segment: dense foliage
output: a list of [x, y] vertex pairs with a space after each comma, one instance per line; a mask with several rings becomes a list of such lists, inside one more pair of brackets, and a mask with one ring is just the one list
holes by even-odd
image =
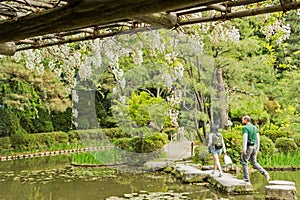
[[[28, 146], [31, 140], [25, 133], [32, 133], [56, 131], [68, 131], [75, 129], [84, 131], [101, 128], [120, 128], [121, 132], [117, 131], [110, 139], [122, 149], [139, 152], [151, 152], [160, 148], [167, 142], [164, 138], [168, 133], [168, 139], [176, 139], [180, 135], [194, 141], [205, 143], [207, 124], [214, 124], [224, 129], [228, 128], [228, 116], [234, 122], [234, 130], [224, 133], [229, 154], [238, 159], [241, 146], [240, 119], [244, 115], [250, 115], [260, 130], [262, 137], [262, 150], [268, 155], [273, 153], [273, 142], [279, 150], [286, 148], [291, 137], [298, 144], [296, 135], [300, 133], [300, 112], [299, 85], [300, 81], [299, 54], [299, 12], [292, 11], [285, 14], [279, 13], [233, 20], [225, 22], [214, 22], [190, 26], [178, 31], [159, 30], [129, 35], [118, 35], [112, 38], [74, 43], [60, 46], [21, 52], [11, 58], [1, 58], [0, 88], [1, 96], [0, 101], [1, 127], [0, 136], [11, 136], [14, 147], [21, 148], [19, 140], [26, 141], [23, 145]], [[80, 134], [80, 140], [89, 141], [89, 134]], [[99, 140], [106, 138], [99, 136]]]

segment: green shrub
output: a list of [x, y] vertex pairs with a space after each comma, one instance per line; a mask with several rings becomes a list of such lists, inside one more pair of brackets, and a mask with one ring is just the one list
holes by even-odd
[[114, 139], [114, 144], [118, 147], [123, 150], [130, 151], [132, 151], [132, 139], [130, 138], [119, 138], [115, 140]]
[[297, 146], [293, 139], [284, 137], [276, 139], [275, 146], [280, 152], [289, 153], [287, 152], [292, 152], [296, 151], [298, 147]]
[[85, 141], [89, 141], [90, 137], [90, 134], [85, 130], [78, 130], [77, 132], [80, 139], [80, 140]]
[[208, 164], [209, 160], [213, 159], [212, 158], [212, 157], [208, 150], [208, 147], [203, 145], [201, 145], [197, 146], [194, 150], [194, 156], [193, 158], [194, 162], [198, 163], [200, 161], [201, 164], [204, 165]]
[[6, 151], [11, 149], [11, 142], [9, 137], [0, 137], [0, 151]]
[[69, 142], [72, 143], [75, 141], [77, 142], [80, 138], [77, 130], [72, 130], [67, 132], [69, 138]]
[[63, 132], [48, 132], [50, 133], [30, 134], [25, 134], [27, 133], [19, 134], [15, 134], [10, 137], [11, 145], [15, 150], [28, 151], [39, 150], [43, 150], [51, 147], [56, 145], [65, 144], [69, 144], [69, 136], [67, 133]]
[[49, 147], [55, 144], [56, 143], [55, 136], [54, 134], [50, 133], [42, 133], [38, 134], [35, 135], [37, 135], [38, 147], [40, 149], [44, 149]]
[[78, 135], [80, 140], [86, 144], [86, 145], [91, 146], [102, 144], [107, 141], [108, 141], [104, 131], [102, 130], [104, 129], [88, 129], [86, 130], [77, 130]]
[[259, 151], [262, 152], [258, 154], [258, 158], [259, 160], [270, 156], [274, 154], [275, 150], [275, 145], [271, 139], [264, 135], [260, 136], [260, 146]]
[[68, 132], [72, 127], [72, 108], [68, 108], [65, 112], [52, 112], [52, 119], [54, 131], [61, 131]]
[[115, 140], [114, 139], [114, 144], [120, 148], [124, 150], [131, 151], [139, 153], [147, 153], [156, 151], [162, 149], [163, 147], [167, 142], [167, 136], [166, 134], [157, 132], [158, 133], [153, 133], [143, 138], [141, 137], [136, 136], [131, 138], [119, 138]]
[[300, 134], [296, 134], [291, 137], [293, 138], [295, 143], [296, 143], [299, 148], [300, 146]]
[[233, 129], [232, 131], [228, 131], [228, 130], [222, 132], [224, 140], [225, 145], [227, 150], [227, 154], [232, 158], [233, 163], [240, 163], [240, 161], [242, 150], [242, 133], [241, 128], [236, 128], [238, 129]]
[[156, 151], [160, 149], [166, 144], [167, 140], [167, 135], [163, 133], [157, 133], [159, 132], [151, 134], [150, 135], [143, 138], [141, 137], [133, 137], [132, 140], [132, 147], [134, 151], [134, 152], [143, 153], [147, 153]]
[[0, 108], [0, 137], [4, 137], [9, 136], [13, 134], [14, 134], [14, 130], [12, 126], [13, 122], [12, 118], [8, 111], [6, 109]]
[[54, 131], [53, 124], [51, 119], [51, 115], [48, 111], [41, 109], [39, 109], [38, 114], [40, 116], [32, 120], [33, 125], [32, 128], [33, 130], [29, 131], [32, 133], [43, 133], [50, 132]]
[[88, 131], [87, 129], [89, 136], [90, 134], [90, 139], [95, 140], [101, 140], [105, 139], [105, 135], [103, 131], [103, 129], [89, 129]]
[[260, 132], [261, 135], [265, 135], [266, 136], [272, 140], [274, 143], [278, 138], [287, 137], [288, 137], [288, 133], [282, 130], [276, 129], [277, 130], [273, 129], [271, 130], [264, 130]]
[[37, 145], [36, 142], [36, 135], [32, 134], [26, 134], [18, 133], [20, 134], [15, 134], [10, 137], [12, 147], [16, 150], [26, 151], [31, 150], [35, 150]]
[[103, 128], [103, 133], [104, 131], [105, 135], [112, 139], [114, 138], [118, 138], [129, 137], [131, 136], [127, 134], [119, 128], [105, 128], [104, 130]]
[[20, 119], [14, 114], [16, 113], [8, 112], [6, 109], [0, 108], [0, 137], [10, 136], [15, 134], [22, 133], [26, 133], [26, 131], [22, 128], [20, 124]]
[[54, 143], [61, 144], [68, 144], [69, 142], [69, 137], [67, 133], [63, 132], [55, 132], [51, 134], [54, 134], [55, 141], [57, 141]]

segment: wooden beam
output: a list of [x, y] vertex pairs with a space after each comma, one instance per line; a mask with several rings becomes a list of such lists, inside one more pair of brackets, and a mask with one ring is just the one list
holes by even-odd
[[217, 4], [214, 4], [206, 6], [211, 9], [212, 9], [222, 12], [227, 12], [228, 11], [226, 7], [222, 5]]
[[89, 35], [76, 37], [68, 38], [63, 39], [59, 41], [54, 41], [46, 43], [33, 43], [32, 45], [20, 47], [21, 48], [17, 48], [17, 51], [21, 51], [31, 49], [38, 49], [46, 47], [54, 46], [59, 45], [76, 42], [89, 40], [93, 40], [98, 38], [102, 39], [108, 37], [112, 37], [118, 35], [127, 34], [131, 34], [135, 33], [142, 32], [157, 30], [157, 28], [143, 27], [142, 28], [138, 28], [127, 30], [117, 30], [107, 33], [100, 34], [96, 35]]
[[227, 15], [221, 14], [223, 15], [217, 15], [210, 17], [204, 17], [192, 19], [185, 20], [179, 21], [178, 22], [179, 25], [187, 25], [192, 24], [203, 23], [211, 21], [228, 20], [236, 18], [240, 18], [250, 16], [258, 15], [262, 14], [278, 12], [283, 11], [285, 12], [291, 10], [295, 10], [300, 8], [300, 2], [293, 2], [295, 3], [290, 3], [282, 5], [278, 5], [265, 7], [253, 9], [249, 9], [247, 10], [230, 13], [226, 14]]
[[[81, 0], [74, 4], [69, 4], [65, 6], [56, 8], [40, 13], [36, 13], [11, 21], [7, 21], [0, 24], [0, 43], [25, 39], [28, 38], [52, 33], [56, 33], [78, 29], [96, 25], [102, 25], [120, 20], [136, 17], [139, 17], [155, 13], [163, 12], [165, 11], [179, 9], [212, 1], [213, 0], [124, 0], [120, 1], [112, 0]], [[219, 2], [225, 2], [225, 0], [219, 0]]]
[[133, 19], [137, 21], [149, 24], [151, 24], [152, 27], [161, 28], [165, 28], [170, 29], [174, 27], [177, 23], [177, 16], [172, 14], [166, 13], [157, 13], [153, 14], [139, 17], [134, 17]]
[[8, 42], [4, 43], [0, 43], [0, 54], [4, 55], [8, 55], [11, 56], [15, 54], [16, 50], [16, 46], [14, 42]]

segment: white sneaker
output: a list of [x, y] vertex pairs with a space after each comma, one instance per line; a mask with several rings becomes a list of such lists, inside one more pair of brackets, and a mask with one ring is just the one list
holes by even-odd
[[271, 180], [270, 179], [270, 177], [269, 173], [267, 173], [263, 175], [265, 176], [267, 181]]

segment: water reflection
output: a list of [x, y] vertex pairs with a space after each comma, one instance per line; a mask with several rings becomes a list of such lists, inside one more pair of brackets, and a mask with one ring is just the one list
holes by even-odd
[[[154, 173], [140, 171], [139, 173], [126, 173], [125, 170], [97, 168], [99, 169], [70, 167], [70, 156], [56, 156], [52, 157], [33, 158], [22, 160], [0, 162], [0, 189], [1, 187], [0, 199], [7, 200], [22, 200], [26, 199], [35, 200], [65, 200], [114, 199], [124, 197], [124, 195], [129, 195], [145, 197], [149, 199], [156, 199], [165, 197], [169, 197], [175, 199], [218, 199], [222, 198], [233, 199], [264, 199], [264, 188], [267, 183], [263, 176], [258, 173], [251, 174], [251, 178], [255, 191], [255, 195], [230, 195], [220, 194], [206, 183], [196, 184], [183, 184], [179, 182], [171, 175], [158, 172]], [[296, 181], [297, 191], [300, 191], [299, 187], [300, 176], [300, 172], [270, 172], [272, 179]]]
[[[300, 197], [300, 172], [298, 171], [270, 171], [271, 180], [283, 180], [290, 181], [294, 182], [296, 186], [298, 200]], [[255, 196], [258, 198], [259, 197], [260, 199], [264, 199], [265, 186], [267, 185], [267, 180], [266, 182], [265, 177], [258, 172], [254, 172], [256, 173], [251, 174], [251, 180], [253, 184], [254, 188], [254, 189], [256, 192]]]

